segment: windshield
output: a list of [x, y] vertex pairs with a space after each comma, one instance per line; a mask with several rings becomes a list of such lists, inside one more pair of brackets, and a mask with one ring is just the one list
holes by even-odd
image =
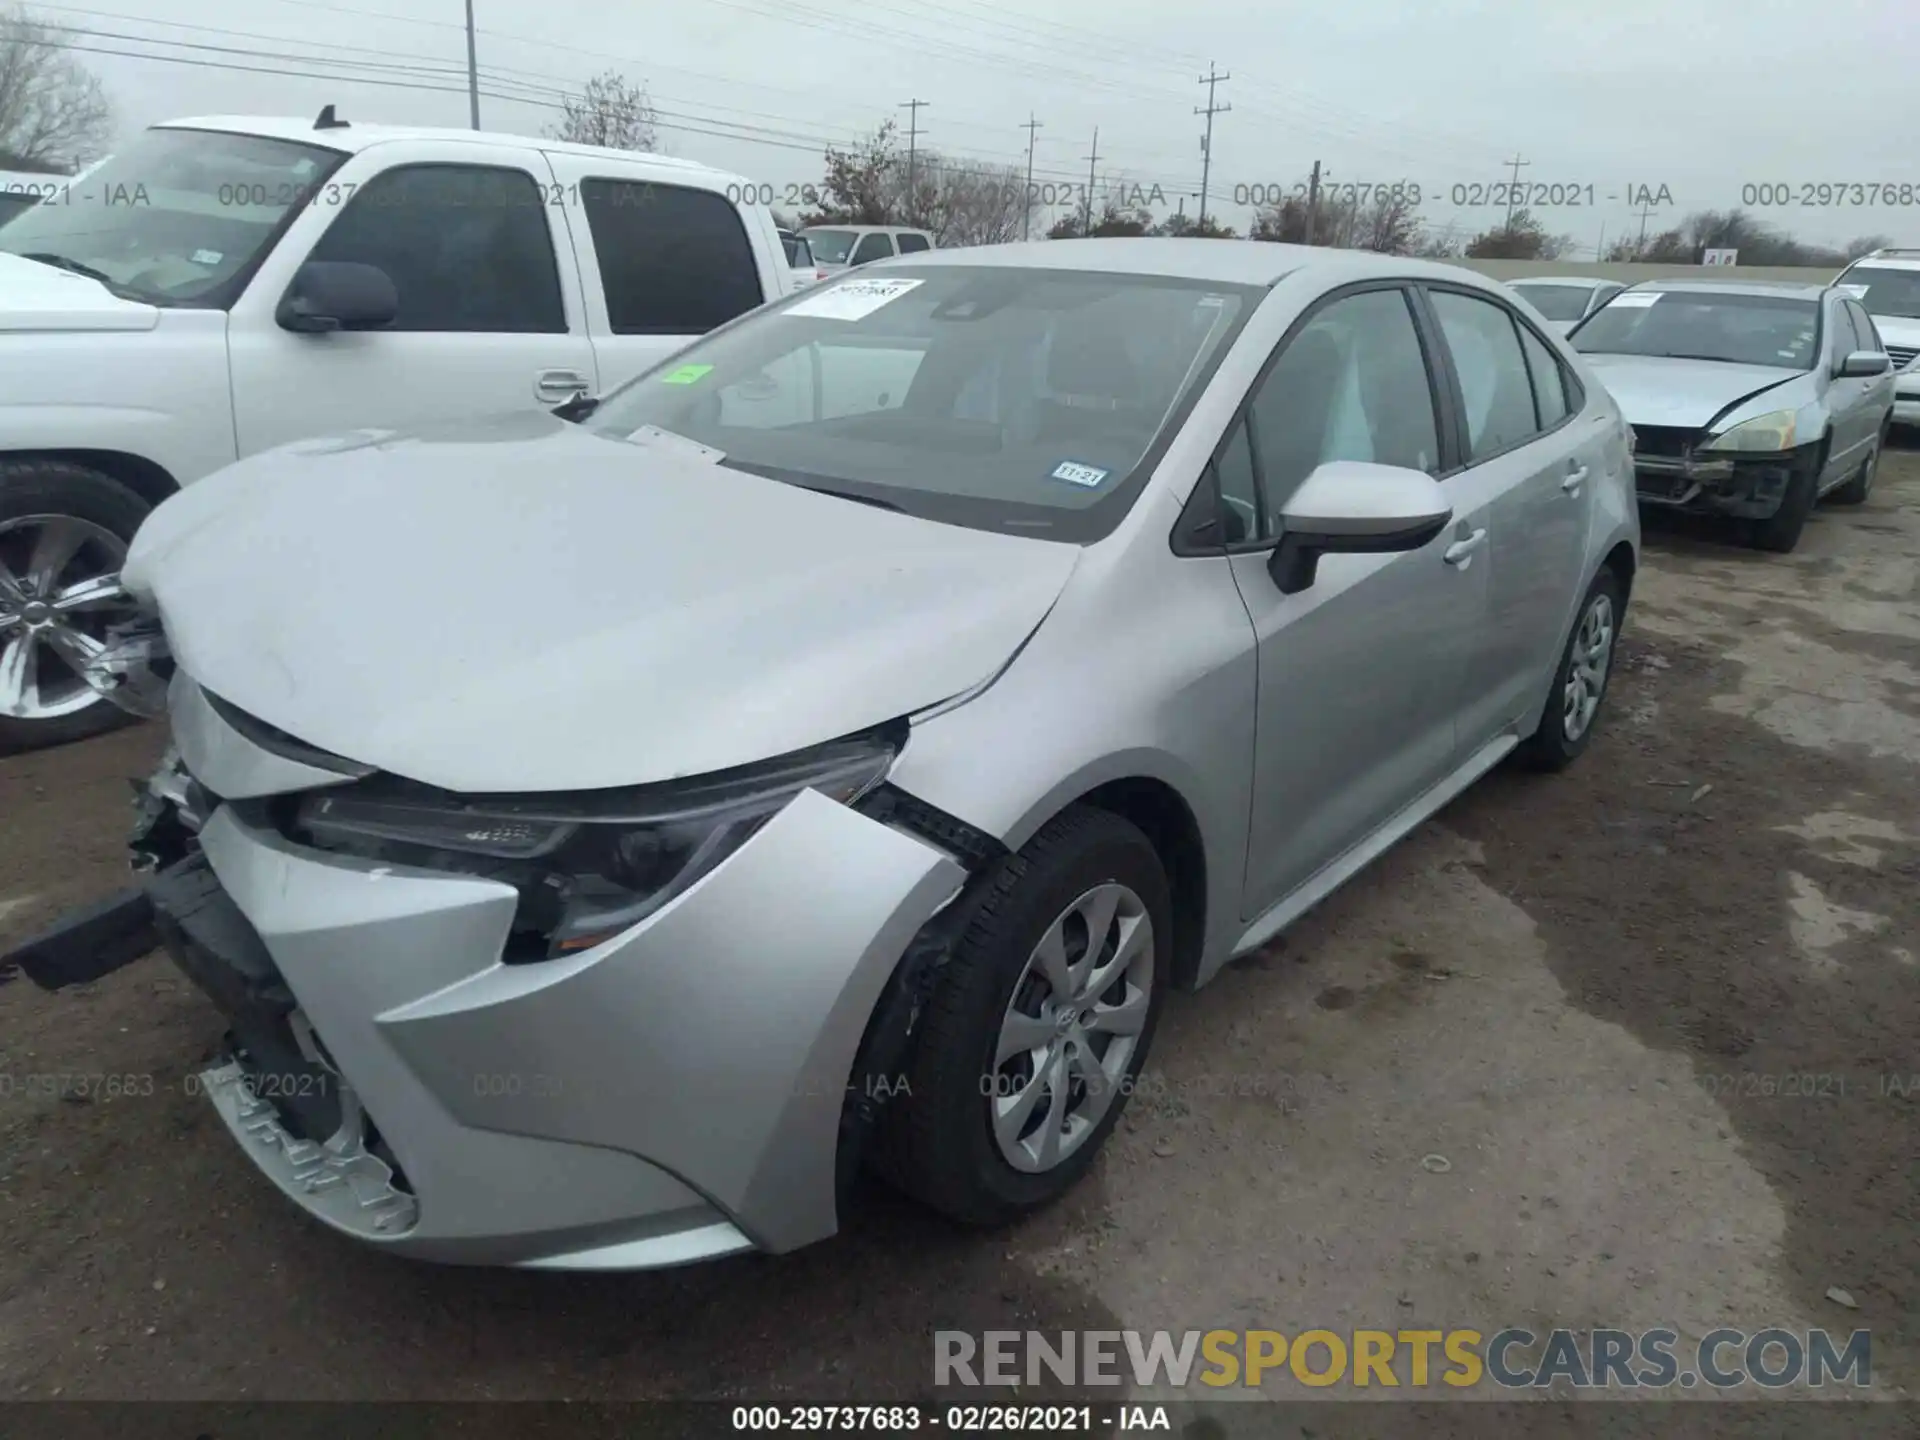
[[736, 322], [612, 393], [592, 416], [591, 429], [622, 439], [649, 425], [721, 451], [726, 465], [786, 482], [864, 499], [931, 519], [1083, 543], [1112, 529], [1138, 489], [1128, 481], [1160, 437], [1171, 432], [1263, 292], [1255, 288], [1151, 277], [1019, 267], [902, 267], [874, 276], [821, 284]]
[[36, 197], [0, 190], [0, 225], [37, 202]]
[[1592, 293], [1592, 288], [1587, 286], [1534, 284], [1523, 283], [1512, 286], [1547, 319], [1555, 321], [1576, 321], [1583, 315]]
[[161, 304], [223, 306], [230, 302], [295, 206], [309, 199], [345, 156], [330, 149], [250, 136], [188, 130], [152, 129], [41, 204], [29, 207], [0, 226], [0, 249], [95, 275], [124, 295]]
[[783, 238], [788, 265], [793, 268], [810, 268], [815, 263], [809, 247], [809, 241], [796, 236], [787, 236]]
[[1625, 354], [1710, 360], [1779, 368], [1810, 369], [1817, 355], [1819, 311], [1816, 301], [1785, 296], [1677, 291], [1628, 291], [1617, 296], [1576, 330], [1570, 340], [1576, 351], [1589, 354]]
[[810, 230], [803, 235], [814, 257], [819, 263], [831, 265], [845, 264], [858, 237], [855, 232], [840, 230]]
[[1920, 271], [1882, 267], [1856, 266], [1844, 274], [1836, 287], [1853, 295], [1871, 315], [1895, 318], [1920, 318]]

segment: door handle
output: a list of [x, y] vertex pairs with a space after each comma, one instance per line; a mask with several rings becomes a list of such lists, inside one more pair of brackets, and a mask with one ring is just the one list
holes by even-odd
[[1588, 475], [1589, 471], [1585, 465], [1581, 465], [1567, 473], [1561, 483], [1561, 489], [1568, 494], [1576, 494]]
[[534, 392], [537, 399], [549, 404], [562, 404], [587, 393], [591, 387], [586, 378], [574, 370], [554, 369], [541, 372], [534, 382]]
[[1486, 540], [1487, 532], [1484, 528], [1474, 530], [1470, 535], [1458, 540], [1447, 548], [1443, 557], [1447, 564], [1463, 569], [1470, 563], [1472, 556], [1482, 548]]

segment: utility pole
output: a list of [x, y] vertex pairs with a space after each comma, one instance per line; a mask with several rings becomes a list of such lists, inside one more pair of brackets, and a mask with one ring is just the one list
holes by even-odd
[[909, 156], [907, 179], [906, 218], [909, 223], [913, 223], [917, 208], [916, 173], [917, 111], [930, 103], [916, 98], [902, 104], [899, 108], [908, 108], [910, 113]]
[[1091, 224], [1092, 191], [1094, 186], [1095, 168], [1097, 161], [1097, 147], [1098, 131], [1096, 127], [1093, 133], [1092, 149], [1088, 158], [1089, 168], [1089, 177], [1085, 193], [1083, 229], [1083, 238], [1090, 236]]
[[1031, 212], [1034, 205], [1033, 176], [1034, 153], [1037, 131], [1042, 125], [1030, 112], [1030, 119], [1022, 128], [1029, 130], [1029, 139], [1025, 196], [1022, 215], [1022, 240], [1028, 240], [1030, 233]]
[[1195, 114], [1206, 116], [1206, 130], [1201, 143], [1203, 155], [1203, 175], [1199, 201], [1198, 227], [1204, 233], [1207, 218], [1206, 205], [1210, 177], [1211, 141], [1214, 114], [1225, 113], [1231, 109], [1231, 105], [1218, 105], [1214, 103], [1215, 88], [1218, 83], [1231, 79], [1230, 74], [1216, 74], [1214, 65], [1210, 61], [1209, 73], [1199, 78], [1198, 82], [1208, 87], [1209, 96], [1206, 108], [1195, 107]]
[[1636, 247], [1636, 258], [1644, 254], [1647, 221], [1653, 210], [1653, 204], [1649, 201], [1643, 203], [1643, 207], [1639, 213], [1640, 222], [1639, 237]]
[[471, 128], [476, 131], [480, 130], [479, 93], [477, 76], [476, 37], [474, 19], [473, 0], [465, 0], [465, 26], [466, 34]]
[[1603, 221], [1600, 230], [1599, 238], [1596, 243], [1595, 259], [1597, 264], [1604, 261], [1604, 245], [1606, 226]]
[[1310, 246], [1316, 244], [1317, 219], [1322, 168], [1320, 161], [1316, 160], [1311, 174], [1307, 210], [1305, 243]]
[[1526, 161], [1516, 155], [1515, 159], [1507, 163], [1513, 172], [1513, 180], [1510, 186], [1505, 229], [1511, 232], [1515, 207], [1515, 200], [1518, 190], [1520, 169], [1527, 167], [1531, 162]]

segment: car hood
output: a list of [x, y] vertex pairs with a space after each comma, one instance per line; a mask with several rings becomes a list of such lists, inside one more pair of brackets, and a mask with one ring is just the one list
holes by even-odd
[[1077, 546], [938, 524], [728, 469], [671, 439], [623, 443], [537, 413], [453, 433], [371, 434], [282, 446], [224, 469], [162, 503], [137, 534], [124, 573], [129, 588], [158, 607], [179, 665], [207, 690], [306, 743], [417, 781], [459, 791], [559, 791], [643, 784], [709, 772], [804, 748], [947, 700], [993, 678], [1045, 617], [1078, 561]]
[[[1790, 381], [1811, 379], [1808, 371], [1775, 367], [1634, 355], [1595, 353], [1581, 356], [1616, 400], [1629, 424], [1700, 429], [1731, 407]], [[1783, 394], [1779, 408], [1788, 408], [1790, 401]], [[1799, 396], [1790, 403], [1797, 404], [1810, 396]]]
[[0, 332], [142, 331], [154, 329], [159, 317], [158, 307], [117, 297], [97, 281], [7, 252], [0, 252]]
[[1874, 325], [1883, 343], [1903, 349], [1920, 349], [1920, 318], [1874, 316]]

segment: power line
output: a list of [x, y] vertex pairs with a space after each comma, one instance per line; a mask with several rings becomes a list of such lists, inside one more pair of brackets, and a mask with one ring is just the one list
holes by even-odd
[[1195, 112], [1206, 117], [1206, 130], [1202, 139], [1203, 173], [1199, 202], [1198, 228], [1204, 234], [1207, 219], [1206, 208], [1211, 161], [1211, 140], [1214, 115], [1231, 110], [1231, 104], [1216, 105], [1215, 100], [1215, 89], [1218, 84], [1232, 77], [1218, 74], [1210, 61], [1208, 74], [1199, 78], [1199, 82], [1208, 87], [1208, 102], [1205, 108], [1196, 107]]

